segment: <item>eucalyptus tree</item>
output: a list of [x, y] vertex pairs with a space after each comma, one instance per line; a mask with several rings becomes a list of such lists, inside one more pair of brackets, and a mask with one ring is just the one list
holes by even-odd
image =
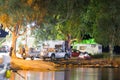
[[87, 6], [89, 2], [89, 0], [67, 0], [65, 3], [64, 0], [63, 1], [64, 5], [63, 3], [61, 6], [60, 5], [58, 10], [60, 11], [61, 10], [63, 11], [59, 12], [60, 16], [59, 14], [59, 18], [57, 18], [57, 23], [58, 21], [57, 25], [62, 25], [58, 28], [61, 28], [59, 29], [62, 33], [63, 34], [66, 36], [68, 34], [70, 34], [72, 39], [77, 38], [77, 39], [81, 39], [83, 34], [85, 31], [84, 32], [84, 27], [82, 27], [80, 23], [81, 19], [81, 17], [80, 17], [83, 10], [84, 10], [85, 6]]
[[3, 26], [3, 28], [6, 28], [11, 32], [12, 36], [12, 42], [11, 46], [13, 49], [12, 53], [14, 54], [11, 56], [16, 57], [16, 42], [18, 37], [26, 33], [27, 31], [26, 27], [28, 26], [26, 25], [34, 21], [35, 22], [37, 23], [35, 24], [40, 23], [41, 23], [46, 12], [44, 8], [45, 8], [44, 4], [46, 4], [46, 2], [42, 0], [37, 1], [39, 0], [0, 0], [0, 22]]
[[[81, 37], [83, 34], [84, 32], [85, 34], [85, 29], [82, 28], [85, 28], [81, 26], [80, 21], [81, 16], [80, 16], [84, 7], [88, 5], [89, 1], [90, 0], [49, 0], [49, 2], [47, 6], [48, 7], [47, 9], [47, 13], [44, 19], [44, 24], [49, 24], [53, 25], [48, 27], [50, 28], [44, 28], [46, 29], [46, 31], [42, 31], [41, 29], [41, 33], [44, 32], [49, 33], [48, 30], [51, 29], [52, 34], [54, 35], [54, 40], [55, 38], [58, 39], [65, 39], [66, 36], [69, 37], [66, 35], [70, 34], [72, 37], [71, 38], [75, 39], [73, 38], [81, 39]], [[42, 36], [46, 37], [45, 35]], [[38, 38], [38, 35], [37, 36]]]
[[[35, 29], [32, 34], [35, 36], [35, 40], [36, 40], [36, 42], [39, 42], [39, 41], [44, 41], [44, 40], [55, 40], [56, 39], [57, 33], [58, 32], [57, 29], [55, 28], [55, 25], [53, 25], [48, 23], [44, 23], [44, 22], [40, 25], [40, 27], [38, 27]], [[37, 44], [37, 43], [36, 44]]]

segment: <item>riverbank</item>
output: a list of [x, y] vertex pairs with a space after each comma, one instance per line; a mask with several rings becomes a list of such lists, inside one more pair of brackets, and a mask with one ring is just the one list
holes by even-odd
[[120, 58], [111, 60], [108, 58], [100, 58], [102, 59], [98, 59], [84, 60], [72, 59], [68, 60], [64, 61], [66, 60], [60, 61], [54, 61], [55, 64], [56, 62], [57, 67], [63, 67], [61, 68], [65, 67], [63, 68], [69, 68], [67, 67], [72, 68], [78, 67], [87, 68], [85, 67], [90, 68], [120, 68], [120, 59], [118, 59]]
[[11, 60], [11, 64], [12, 68], [19, 70], [28, 70], [41, 71], [52, 71], [56, 70], [55, 66], [57, 66], [55, 64], [51, 62], [47, 62], [40, 60], [25, 60], [17, 58], [12, 58]]
[[57, 61], [53, 62], [40, 60], [25, 60], [17, 58], [12, 58], [11, 61], [12, 68], [19, 70], [27, 70], [42, 71], [53, 71], [58, 70], [61, 66], [62, 68], [65, 67], [63, 68], [68, 67], [72, 67], [70, 68], [75, 67], [109, 67], [120, 68], [120, 59], [118, 59], [111, 61], [108, 59], [99, 59], [85, 60], [77, 60], [73, 59], [75, 60], [72, 59], [64, 61], [65, 60], [61, 61]]

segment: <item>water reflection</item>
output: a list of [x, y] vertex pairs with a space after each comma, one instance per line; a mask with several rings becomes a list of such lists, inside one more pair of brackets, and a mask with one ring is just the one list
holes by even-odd
[[100, 72], [99, 74], [98, 69], [88, 68], [78, 68], [77, 70], [76, 68], [77, 77], [76, 75], [74, 79], [71, 80], [102, 80], [99, 78]]
[[[21, 71], [17, 72], [21, 75], [16, 74], [17, 73], [12, 73], [12, 75], [10, 79], [11, 80], [120, 80], [120, 75], [119, 77], [120, 69], [116, 68], [118, 69], [114, 68], [76, 68], [74, 69], [67, 69], [62, 71], [58, 71], [52, 72], [53, 71], [49, 72], [43, 72], [27, 71]], [[25, 78], [25, 79], [20, 76], [20, 75], [24, 76]]]

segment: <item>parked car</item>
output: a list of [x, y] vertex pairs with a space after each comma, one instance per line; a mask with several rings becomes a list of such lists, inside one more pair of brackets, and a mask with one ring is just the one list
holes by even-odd
[[51, 60], [52, 61], [56, 59], [64, 58], [66, 61], [70, 56], [70, 54], [69, 53], [64, 51], [60, 49], [58, 50], [57, 50], [54, 52], [50, 52], [44, 53], [42, 57], [43, 57], [44, 61], [46, 58], [50, 58]]
[[24, 51], [22, 55], [23, 59], [30, 58], [32, 59], [30, 60], [34, 60], [34, 58], [40, 58], [40, 51], [32, 50], [30, 49], [27, 53], [25, 52]]
[[31, 58], [31, 60], [34, 60], [34, 58], [40, 58], [40, 54], [39, 53], [41, 52], [29, 52], [28, 54], [24, 53], [23, 53], [22, 57], [24, 58], [22, 59]]
[[0, 52], [0, 58], [4, 55], [9, 56], [9, 52]]
[[9, 56], [9, 47], [5, 45], [3, 46], [1, 46], [0, 49], [0, 58], [4, 55]]
[[72, 52], [71, 57], [78, 57], [79, 56], [81, 52], [79, 50], [73, 49], [72, 48]]
[[9, 52], [10, 50], [9, 46], [5, 45], [4, 45], [0, 47], [0, 52]]
[[91, 56], [86, 52], [82, 53], [78, 56], [78, 59], [83, 59], [87, 60], [91, 59]]

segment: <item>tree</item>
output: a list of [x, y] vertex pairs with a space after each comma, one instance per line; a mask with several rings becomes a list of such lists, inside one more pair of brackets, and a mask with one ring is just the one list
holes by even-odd
[[[120, 36], [118, 34], [120, 31], [120, 22], [119, 24], [120, 17], [120, 13], [119, 15], [120, 9], [119, 7], [120, 1], [117, 0], [113, 2], [112, 0], [108, 0], [110, 1], [106, 1], [101, 3], [102, 5], [99, 6], [102, 7], [100, 12], [98, 13], [100, 14], [102, 14], [98, 16], [97, 21], [98, 25], [97, 23], [98, 27], [97, 25], [96, 30], [98, 32], [97, 35], [99, 34], [102, 35], [98, 37], [100, 38], [96, 38], [96, 40], [103, 44], [105, 44], [109, 45], [109, 46], [111, 57], [112, 59], [114, 47], [116, 45], [118, 45], [119, 47], [120, 43], [119, 45], [120, 41], [119, 40]], [[104, 5], [105, 3], [106, 5], [106, 6]], [[101, 30], [99, 31], [97, 30]], [[101, 38], [103, 39], [100, 39]]]
[[120, 13], [119, 15], [120, 10], [119, 5], [120, 1], [119, 0], [115, 0], [114, 2], [111, 0], [105, 0], [107, 1], [101, 0], [91, 0], [90, 5], [88, 7], [86, 12], [84, 13], [86, 14], [85, 17], [86, 18], [83, 18], [84, 23], [83, 23], [86, 27], [87, 25], [88, 30], [91, 30], [88, 32], [92, 35], [91, 36], [95, 38], [96, 42], [100, 43], [104, 45], [109, 45], [110, 53], [112, 57], [113, 54], [113, 50], [115, 45], [120, 45], [120, 41], [119, 40], [120, 36], [118, 34], [120, 31], [120, 22], [119, 24], [120, 17]]
[[[44, 19], [45, 23], [43, 24], [49, 24], [53, 25], [46, 28], [49, 29], [50, 27], [51, 31], [52, 33], [53, 31], [54, 39], [56, 38], [57, 40], [58, 38], [61, 39], [66, 39], [64, 38], [68, 35], [66, 34], [71, 34], [72, 38], [71, 36], [72, 39], [76, 38], [78, 39], [82, 39], [83, 34], [84, 36], [85, 31], [84, 26], [83, 28], [80, 24], [80, 20], [82, 11], [84, 8], [89, 2], [89, 0], [65, 0], [67, 1], [63, 0], [50, 0], [50, 1], [47, 7], [48, 7], [47, 10], [47, 14]], [[40, 39], [42, 36], [44, 37], [46, 36], [41, 35], [43, 33], [45, 32], [42, 30], [39, 32], [42, 33], [40, 35]], [[48, 33], [50, 32], [46, 30], [45, 34], [46, 33], [48, 32]], [[48, 35], [47, 37], [49, 37]], [[37, 36], [38, 38], [38, 35]]]
[[56, 26], [48, 23], [44, 23], [44, 21], [40, 26], [40, 27], [35, 29], [33, 33], [34, 37], [35, 35], [36, 42], [39, 42], [41, 39], [41, 41], [48, 40], [52, 40], [50, 39], [55, 40], [57, 38], [58, 30], [57, 32]]
[[[35, 24], [41, 23], [46, 12], [44, 8], [45, 8], [44, 4], [46, 4], [46, 1], [41, 0], [37, 1], [39, 0], [0, 0], [0, 23], [3, 24], [3, 27], [9, 29], [10, 33], [11, 31], [12, 37], [12, 42], [11, 46], [13, 49], [12, 56], [15, 57], [16, 57], [16, 42], [18, 37], [26, 33], [27, 29], [26, 28], [27, 24], [28, 24], [34, 21], [35, 22], [37, 23]], [[38, 5], [42, 4], [41, 5], [41, 6]]]

